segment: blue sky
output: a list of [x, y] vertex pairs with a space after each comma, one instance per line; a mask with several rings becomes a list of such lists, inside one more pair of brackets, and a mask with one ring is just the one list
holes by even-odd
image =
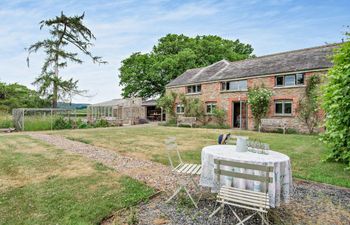
[[68, 15], [80, 14], [85, 11], [86, 15], [86, 24], [93, 32], [97, 38], [93, 52], [107, 60], [109, 64], [100, 66], [87, 61], [81, 65], [70, 64], [61, 74], [67, 78], [73, 77], [80, 80], [80, 89], [88, 89], [92, 98], [75, 97], [74, 102], [86, 102], [93, 103], [120, 97], [121, 89], [118, 84], [118, 70], [121, 60], [134, 52], [149, 52], [159, 38], [169, 33], [182, 33], [189, 36], [213, 34], [229, 39], [239, 39], [243, 42], [251, 44], [257, 56], [296, 49], [321, 45], [327, 43], [340, 42], [346, 29], [346, 25], [350, 25], [350, 1], [299, 1], [277, 0], [213, 1], [209, 0], [197, 1], [179, 1], [169, 0], [129, 1], [125, 0], [103, 1], [86, 0], [82, 1], [63, 0], [57, 1], [53, 0], [41, 1], [0, 0], [0, 82], [16, 82], [30, 86], [35, 77], [39, 74], [44, 55], [40, 54], [31, 57], [31, 66], [27, 69], [25, 60], [27, 55], [24, 49], [36, 41], [44, 38], [47, 33], [39, 30], [38, 24], [41, 20], [53, 17], [63, 11]]

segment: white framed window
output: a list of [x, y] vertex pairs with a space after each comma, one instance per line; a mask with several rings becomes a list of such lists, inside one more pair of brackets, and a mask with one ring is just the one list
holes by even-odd
[[187, 86], [187, 93], [190, 93], [188, 94], [193, 93], [200, 93], [201, 91], [201, 85], [189, 85], [191, 86]]
[[304, 83], [304, 73], [296, 73], [298, 74], [293, 74], [277, 76], [275, 78], [275, 86], [278, 87], [288, 86], [303, 85]]
[[216, 102], [207, 102], [206, 105], [206, 113], [209, 114], [213, 114], [215, 109], [216, 109]]
[[247, 91], [247, 80], [242, 80], [238, 81], [230, 81], [222, 82], [221, 85], [221, 89], [224, 91]]
[[276, 100], [275, 103], [275, 115], [292, 115], [292, 100]]
[[176, 113], [179, 114], [183, 114], [184, 112], [184, 105], [182, 104], [177, 104], [176, 107]]

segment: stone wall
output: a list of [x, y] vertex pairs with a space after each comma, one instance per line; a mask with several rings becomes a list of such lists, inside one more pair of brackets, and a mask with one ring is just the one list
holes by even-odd
[[[264, 77], [248, 78], [247, 81], [248, 88], [252, 88], [255, 86], [259, 86], [263, 85], [268, 89], [272, 90], [273, 94], [269, 110], [266, 118], [276, 118], [274, 119], [282, 118], [287, 121], [287, 127], [294, 129], [300, 132], [307, 132], [307, 128], [297, 117], [297, 109], [299, 100], [305, 93], [306, 83], [309, 77], [313, 75], [321, 75], [326, 72], [307, 72], [304, 77], [305, 81], [304, 85], [288, 87], [275, 87], [275, 75], [265, 76]], [[166, 88], [167, 93], [171, 92], [182, 93], [191, 98], [199, 98], [203, 103], [212, 102], [216, 102], [218, 108], [224, 109], [227, 113], [226, 120], [227, 125], [232, 126], [233, 121], [232, 114], [232, 102], [241, 101], [247, 101], [247, 91], [221, 91], [221, 82], [215, 82], [211, 83], [203, 83], [201, 86], [201, 93], [197, 94], [186, 94], [186, 86]], [[292, 114], [289, 116], [278, 116], [274, 114], [275, 110], [274, 101], [277, 100], [292, 100]], [[254, 130], [254, 122], [249, 105], [248, 105], [248, 130]], [[179, 97], [176, 102], [180, 103]], [[207, 117], [210, 121], [210, 116]]]

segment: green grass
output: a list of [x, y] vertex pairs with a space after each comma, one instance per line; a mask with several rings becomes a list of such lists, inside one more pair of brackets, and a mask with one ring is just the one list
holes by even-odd
[[0, 128], [8, 128], [13, 127], [13, 125], [12, 116], [9, 114], [0, 112]]
[[55, 120], [57, 118], [52, 118], [52, 120], [50, 116], [25, 116], [24, 125], [24, 130], [27, 131], [34, 131], [47, 130], [51, 130], [51, 126]]
[[[34, 131], [47, 130], [51, 130], [51, 117], [49, 116], [25, 116], [24, 125], [24, 130], [27, 131]], [[14, 127], [12, 119], [12, 116], [9, 114], [2, 114], [4, 113], [0, 114], [0, 128], [5, 128]], [[52, 118], [52, 122], [57, 118], [54, 118], [56, 117]]]
[[77, 155], [69, 154], [23, 135], [0, 135], [0, 224], [71, 224], [98, 224], [105, 218], [117, 210], [132, 206], [152, 195], [154, 190], [129, 177], [121, 176], [114, 171], [101, 164], [86, 160]]
[[234, 134], [244, 135], [270, 144], [271, 149], [286, 154], [291, 158], [293, 177], [314, 181], [346, 187], [350, 187], [350, 171], [345, 171], [346, 165], [340, 163], [330, 162], [322, 162], [326, 157], [329, 152], [323, 144], [319, 140], [319, 136], [294, 134], [261, 133], [249, 131], [239, 131], [212, 129], [204, 129], [198, 128], [194, 129], [188, 128], [179, 128], [160, 126], [155, 127], [138, 127], [97, 129], [64, 131], [57, 131], [57, 133], [72, 139], [79, 140], [85, 143], [90, 143], [94, 145], [104, 147], [123, 154], [159, 162], [164, 164], [168, 164], [167, 157], [165, 151], [164, 140], [169, 136], [173, 136], [177, 137], [178, 147], [184, 159], [189, 162], [200, 163], [201, 157], [201, 150], [204, 146], [216, 144], [217, 138], [219, 134], [230, 132]]

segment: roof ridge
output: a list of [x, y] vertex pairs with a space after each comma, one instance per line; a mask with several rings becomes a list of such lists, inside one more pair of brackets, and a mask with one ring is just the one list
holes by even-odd
[[220, 71], [219, 71], [212, 76], [214, 76], [218, 73], [222, 71], [222, 70], [227, 68], [227, 66], [231, 63], [225, 59], [223, 59], [207, 66], [203, 67], [195, 68], [200, 70], [195, 74], [191, 77], [194, 78], [200, 75], [204, 70], [213, 66], [221, 62], [224, 62], [226, 64], [224, 68], [220, 69]]
[[231, 64], [226, 60], [223, 61], [227, 64], [212, 76], [213, 77], [219, 74], [225, 70], [226, 70], [226, 68]]
[[239, 62], [252, 60], [259, 59], [263, 58], [268, 57], [290, 53], [299, 52], [309, 50], [328, 47], [339, 45], [343, 43], [340, 42], [338, 43], [328, 44], [319, 46], [309, 47], [301, 49], [293, 50], [282, 52], [274, 53], [260, 56], [253, 58], [249, 58], [241, 60], [236, 61], [232, 61], [229, 63], [234, 63]]

